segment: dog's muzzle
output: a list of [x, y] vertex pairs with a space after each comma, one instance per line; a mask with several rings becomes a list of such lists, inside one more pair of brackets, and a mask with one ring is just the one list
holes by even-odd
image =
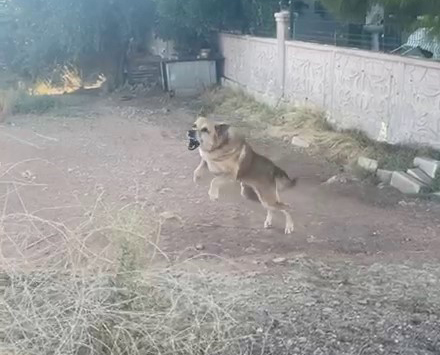
[[191, 130], [187, 131], [187, 136], [189, 141], [188, 144], [188, 149], [192, 151], [193, 150], [194, 150], [200, 146], [200, 143], [197, 138], [196, 131], [194, 130]]

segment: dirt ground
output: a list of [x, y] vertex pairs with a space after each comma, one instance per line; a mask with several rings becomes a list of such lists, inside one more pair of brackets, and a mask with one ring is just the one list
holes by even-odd
[[[251, 293], [257, 292], [261, 332], [276, 326], [276, 339], [292, 339], [262, 353], [311, 354], [440, 354], [438, 290], [440, 243], [440, 206], [434, 202], [409, 199], [391, 189], [376, 187], [363, 182], [323, 185], [324, 181], [337, 173], [339, 168], [278, 141], [253, 142], [256, 149], [273, 159], [291, 175], [299, 178], [298, 187], [282, 196], [292, 207], [296, 230], [293, 235], [283, 235], [283, 218], [276, 219], [272, 230], [263, 229], [265, 213], [261, 207], [240, 198], [235, 185], [225, 188], [219, 202], [210, 202], [208, 194], [209, 175], [198, 186], [192, 182], [192, 173], [198, 162], [198, 153], [187, 151], [185, 134], [201, 104], [198, 99], [170, 99], [159, 94], [123, 102], [117, 97], [107, 98], [92, 93], [64, 98], [66, 105], [42, 117], [32, 116], [13, 117], [0, 126], [0, 195], [3, 217], [15, 215], [18, 220], [24, 214], [51, 221], [51, 226], [63, 225], [73, 229], [86, 219], [98, 200], [112, 210], [133, 203], [178, 216], [182, 221], [165, 221], [158, 246], [172, 263], [198, 258], [198, 266], [210, 272], [220, 272]], [[50, 253], [59, 235], [32, 235], [22, 248], [12, 236], [27, 234], [11, 221], [2, 233], [2, 267], [10, 266], [18, 256]], [[110, 244], [104, 234], [86, 240], [95, 255], [105, 255]], [[333, 325], [339, 322], [338, 332]]]

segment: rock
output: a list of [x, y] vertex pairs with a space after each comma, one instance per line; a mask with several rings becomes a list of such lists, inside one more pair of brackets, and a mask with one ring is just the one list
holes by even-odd
[[380, 189], [384, 189], [387, 185], [386, 183], [382, 182], [380, 183], [376, 186]]
[[316, 241], [316, 237], [312, 235], [311, 235], [307, 237], [307, 242], [310, 243], [315, 243]]
[[381, 169], [379, 169], [376, 171], [376, 175], [379, 180], [383, 183], [388, 184], [391, 182], [393, 171]]
[[310, 147], [310, 143], [307, 141], [299, 137], [293, 137], [291, 141], [291, 144], [297, 147], [302, 148], [308, 148]]
[[205, 249], [205, 246], [202, 244], [198, 244], [195, 246], [196, 250], [200, 251]]
[[326, 308], [323, 308], [322, 312], [324, 313], [322, 314], [328, 315], [332, 313], [333, 311], [333, 309], [329, 307], [324, 307]]
[[286, 262], [287, 259], [283, 257], [280, 257], [276, 258], [272, 260], [274, 262], [272, 263], [279, 264]]
[[414, 168], [412, 169], [408, 169], [407, 172], [409, 175], [422, 182], [427, 185], [430, 185], [432, 182], [432, 178], [425, 173], [422, 169], [418, 168]]
[[28, 179], [26, 180], [31, 180], [35, 179], [35, 176], [31, 171], [27, 170], [25, 171], [21, 174], [23, 178]]
[[418, 194], [425, 191], [429, 189], [427, 185], [419, 181], [408, 174], [404, 172], [394, 171], [392, 177], [391, 182], [391, 186], [397, 189], [401, 192], [405, 194]]
[[357, 162], [358, 166], [367, 171], [373, 173], [377, 171], [378, 167], [378, 161], [376, 160], [360, 156], [362, 157], [359, 157]]
[[435, 160], [430, 158], [422, 157], [416, 157], [414, 160], [414, 166], [421, 169], [421, 170], [431, 178], [435, 178], [437, 173], [440, 169], [440, 161]]
[[340, 175], [335, 175], [327, 180], [324, 184], [327, 185], [338, 183], [347, 183], [348, 181], [349, 180], [345, 177]]

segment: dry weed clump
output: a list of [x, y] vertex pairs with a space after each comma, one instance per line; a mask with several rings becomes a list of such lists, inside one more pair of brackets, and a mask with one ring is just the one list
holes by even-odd
[[30, 273], [9, 273], [0, 306], [0, 351], [23, 354], [182, 354], [239, 354], [240, 336], [239, 326], [231, 315], [233, 309], [219, 306], [213, 298], [191, 284], [190, 280], [183, 281], [171, 274], [155, 273], [151, 271], [146, 273], [94, 274], [67, 272], [34, 271]]
[[[127, 208], [120, 214], [100, 226], [92, 227], [90, 220], [74, 231], [53, 222], [43, 221], [31, 215], [3, 215], [2, 224], [8, 231], [8, 240], [13, 239], [17, 255], [15, 262], [4, 262], [0, 280], [0, 352], [23, 354], [158, 354], [240, 354], [240, 344], [247, 336], [240, 337], [241, 327], [233, 318], [235, 302], [223, 298], [221, 307], [204, 284], [195, 282], [197, 275], [153, 269], [150, 262], [153, 257], [167, 257], [157, 246], [161, 225], [161, 218], [153, 213], [145, 218], [140, 216], [140, 211]], [[8, 224], [12, 221], [16, 224], [30, 224], [28, 230], [47, 230], [48, 226], [62, 234], [62, 238], [52, 242], [34, 258], [25, 252], [30, 244], [17, 241], [24, 233], [13, 235]], [[105, 256], [88, 249], [87, 241], [91, 236], [104, 233], [109, 236], [114, 252]], [[95, 210], [91, 218], [98, 216]]]
[[[2, 198], [4, 202], [0, 216], [1, 259], [0, 264], [0, 354], [61, 354], [70, 355], [112, 354], [116, 355], [147, 354], [240, 354], [249, 333], [233, 317], [237, 303], [234, 298], [223, 297], [220, 304], [203, 277], [170, 269], [153, 268], [152, 259], [169, 261], [168, 256], [159, 248], [162, 224], [167, 220], [180, 218], [168, 212], [162, 214], [138, 204], [130, 204], [115, 210], [107, 208], [101, 201], [101, 195], [97, 196], [96, 203], [84, 213], [82, 220], [73, 227], [66, 223], [43, 218], [40, 213], [30, 211], [20, 193], [21, 179], [6, 182], [5, 177], [11, 179], [18, 163], [0, 170], [0, 185], [7, 188]], [[107, 238], [108, 244], [103, 250], [95, 250], [89, 242], [96, 238]], [[10, 199], [20, 202], [9, 212]]]

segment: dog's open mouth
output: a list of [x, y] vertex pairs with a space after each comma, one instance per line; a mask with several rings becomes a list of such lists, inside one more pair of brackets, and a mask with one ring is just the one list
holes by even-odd
[[187, 132], [187, 136], [189, 141], [188, 144], [188, 149], [192, 151], [193, 150], [194, 150], [200, 146], [200, 143], [197, 138], [195, 130], [190, 130], [188, 131]]

